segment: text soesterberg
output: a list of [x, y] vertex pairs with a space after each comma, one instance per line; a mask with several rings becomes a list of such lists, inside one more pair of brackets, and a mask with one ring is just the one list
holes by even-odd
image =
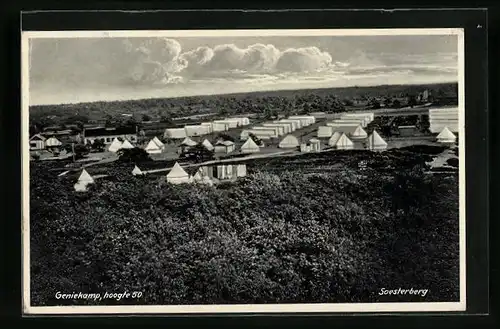
[[394, 290], [389, 290], [385, 288], [381, 288], [379, 295], [419, 295], [423, 297], [425, 297], [428, 292], [428, 289], [419, 289], [419, 290], [411, 288], [412, 289], [403, 289], [399, 288]]
[[81, 293], [83, 292], [75, 293], [69, 293], [65, 294], [58, 291], [55, 295], [56, 299], [62, 299], [66, 300], [73, 299], [99, 300], [108, 299], [113, 299], [119, 301], [122, 299], [135, 298], [141, 298], [143, 294], [139, 291], [128, 292], [128, 291], [123, 292], [119, 293], [108, 292], [104, 292], [104, 294], [98, 293]]

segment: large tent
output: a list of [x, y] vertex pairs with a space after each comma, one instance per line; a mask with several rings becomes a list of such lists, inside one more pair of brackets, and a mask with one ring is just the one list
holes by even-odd
[[386, 141], [378, 134], [376, 130], [374, 130], [368, 139], [368, 149], [373, 150], [382, 150], [386, 149], [388, 145]]
[[195, 141], [188, 137], [187, 137], [182, 141], [181, 145], [193, 147], [192, 146], [198, 145], [197, 144]]
[[186, 132], [184, 128], [169, 128], [165, 130], [164, 136], [171, 139], [182, 139], [187, 137]]
[[124, 141], [121, 146], [122, 149], [133, 149], [134, 147], [128, 140], [124, 140]]
[[342, 150], [347, 150], [355, 148], [353, 142], [349, 139], [345, 133], [342, 133], [342, 134], [338, 140], [337, 139], [336, 145], [335, 145], [337, 149]]
[[260, 152], [260, 148], [255, 142], [252, 138], [248, 138], [245, 143], [241, 146], [240, 152], [243, 153], [255, 153]]
[[296, 136], [292, 135], [288, 135], [279, 143], [279, 147], [282, 148], [295, 148], [299, 146], [299, 142]]
[[108, 149], [108, 151], [113, 152], [117, 152], [122, 146], [122, 142], [119, 141], [118, 138], [114, 138], [114, 139], [110, 145]]
[[133, 170], [132, 169], [132, 173], [135, 177], [135, 175], [143, 175], [143, 173], [137, 165], [136, 164]]
[[438, 134], [437, 139], [438, 142], [443, 143], [454, 143], [456, 140], [456, 136], [447, 128], [449, 127], [444, 127], [442, 131]]
[[355, 130], [351, 133], [350, 137], [353, 139], [364, 139], [368, 137], [368, 136], [365, 130], [360, 125], [355, 128]]
[[150, 140], [145, 149], [147, 153], [152, 154], [158, 154], [162, 152], [162, 148], [152, 139], [153, 140]]
[[166, 146], [165, 145], [160, 139], [155, 136], [152, 140], [162, 149]]
[[94, 179], [90, 175], [85, 169], [82, 169], [82, 171], [77, 181], [74, 185], [75, 192], [76, 191], [86, 191], [88, 185], [94, 183]]
[[212, 144], [208, 139], [204, 139], [202, 143], [202, 144], [207, 150], [212, 151], [214, 150], [214, 146]]
[[176, 184], [189, 183], [190, 181], [190, 177], [188, 173], [176, 162], [172, 169], [171, 170], [167, 175], [167, 182], [168, 182], [172, 184]]
[[341, 133], [337, 131], [333, 133], [333, 134], [330, 138], [328, 142], [328, 145], [331, 146], [336, 146], [337, 141], [338, 141], [341, 136]]

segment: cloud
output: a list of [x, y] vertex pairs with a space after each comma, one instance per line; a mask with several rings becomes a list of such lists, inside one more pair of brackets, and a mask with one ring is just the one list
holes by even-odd
[[289, 49], [282, 53], [276, 65], [277, 70], [281, 71], [300, 72], [309, 72], [327, 68], [332, 62], [332, 58], [330, 54], [322, 51], [316, 47], [307, 47], [309, 48]]

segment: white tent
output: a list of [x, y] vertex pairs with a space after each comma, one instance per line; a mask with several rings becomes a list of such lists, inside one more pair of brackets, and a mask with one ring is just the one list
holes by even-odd
[[437, 137], [437, 141], [441, 143], [454, 143], [456, 140], [456, 136], [447, 128], [449, 127], [444, 127], [444, 129], [439, 133]]
[[108, 151], [113, 152], [117, 152], [122, 146], [122, 142], [119, 141], [118, 138], [114, 138], [113, 142], [110, 145], [108, 149]]
[[162, 149], [153, 139], [151, 140], [150, 140], [145, 149], [147, 153], [152, 154], [157, 154], [162, 153]]
[[282, 148], [295, 148], [299, 146], [299, 142], [296, 136], [292, 135], [288, 135], [279, 143], [279, 147]]
[[121, 146], [122, 149], [133, 149], [134, 147], [128, 140], [124, 140], [124, 141]]
[[86, 191], [88, 185], [94, 183], [94, 180], [90, 175], [85, 169], [82, 169], [82, 171], [77, 181], [74, 185], [75, 192], [76, 191]]
[[342, 133], [342, 134], [335, 145], [337, 149], [342, 150], [347, 150], [355, 148], [353, 142], [349, 139], [345, 133]]
[[186, 183], [190, 182], [190, 177], [188, 173], [176, 162], [172, 169], [171, 170], [167, 175], [167, 182], [171, 183], [172, 184], [177, 184]]
[[132, 173], [134, 176], [137, 175], [143, 175], [143, 172], [139, 169], [137, 165], [136, 164], [132, 172]]
[[341, 133], [337, 131], [333, 133], [333, 134], [330, 138], [328, 142], [328, 145], [331, 146], [336, 146], [337, 141], [338, 141], [341, 136]]
[[181, 145], [190, 146], [194, 146], [198, 144], [190, 138], [188, 137], [187, 137], [182, 141]]
[[54, 147], [61, 146], [62, 144], [58, 139], [54, 137], [49, 137], [45, 142], [46, 147]]
[[388, 145], [386, 141], [378, 134], [376, 130], [374, 130], [368, 139], [368, 149], [373, 150], [382, 150], [386, 149]]
[[163, 149], [165, 145], [160, 139], [155, 136], [152, 140], [161, 148]]
[[253, 153], [260, 152], [260, 149], [258, 145], [256, 144], [252, 138], [248, 138], [245, 143], [241, 146], [240, 152], [243, 153]]
[[368, 137], [368, 136], [365, 130], [364, 130], [361, 125], [357, 126], [355, 130], [351, 133], [351, 138], [356, 139], [364, 139]]
[[204, 139], [204, 142], [203, 140], [202, 144], [206, 149], [210, 151], [214, 150], [214, 146], [212, 144], [208, 139]]
[[317, 137], [320, 138], [328, 138], [332, 136], [333, 132], [333, 127], [329, 126], [319, 126], [317, 132]]
[[320, 140], [316, 139], [317, 138], [313, 138], [309, 140], [310, 147], [312, 152], [319, 152], [321, 148], [321, 144]]
[[164, 136], [171, 139], [179, 139], [186, 138], [186, 132], [184, 128], [167, 128], [169, 129], [165, 129]]

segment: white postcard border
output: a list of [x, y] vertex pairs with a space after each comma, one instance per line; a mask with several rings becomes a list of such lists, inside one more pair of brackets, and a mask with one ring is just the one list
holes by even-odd
[[[27, 315], [59, 314], [204, 314], [233, 313], [237, 314], [256, 313], [357, 313], [442, 312], [466, 310], [466, 250], [465, 171], [465, 65], [464, 30], [460, 28], [434, 29], [337, 29], [265, 30], [261, 29], [247, 30], [170, 30], [166, 31], [152, 30], [118, 31], [33, 31], [21, 32], [21, 68], [22, 144], [22, 234], [23, 312]], [[398, 303], [384, 303], [294, 304], [255, 304], [233, 305], [192, 305], [110, 306], [30, 306], [30, 267], [29, 172], [29, 99], [29, 40], [33, 38], [87, 38], [120, 37], [195, 37], [264, 36], [373, 36], [406, 35], [410, 36], [425, 35], [458, 35], [459, 131], [459, 192], [460, 208], [459, 212], [460, 268], [460, 302]]]

